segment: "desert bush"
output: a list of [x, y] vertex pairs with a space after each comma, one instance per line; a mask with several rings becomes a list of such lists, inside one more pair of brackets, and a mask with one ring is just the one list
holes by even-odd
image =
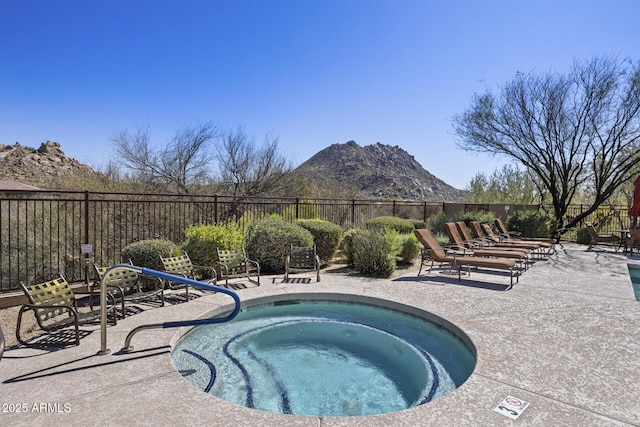
[[436, 214], [431, 216], [427, 219], [425, 227], [419, 227], [421, 228], [425, 228], [430, 230], [434, 235], [438, 233], [444, 234], [444, 225], [449, 219], [446, 215], [444, 211], [441, 211]]
[[194, 264], [207, 266], [211, 266], [217, 259], [216, 249], [233, 249], [242, 247], [244, 243], [244, 233], [236, 221], [228, 221], [214, 225], [196, 225], [188, 227], [186, 231], [186, 240], [182, 247], [188, 253]]
[[159, 257], [169, 257], [179, 255], [179, 249], [177, 245], [169, 240], [159, 239], [151, 239], [149, 240], [144, 240], [132, 243], [124, 247], [121, 252], [123, 262], [130, 260], [134, 265], [148, 268], [156, 270], [163, 270], [162, 262]]
[[352, 236], [352, 249], [354, 266], [360, 273], [371, 276], [385, 277], [389, 277], [396, 267], [396, 258], [400, 251], [402, 241], [398, 232], [394, 230], [387, 229], [386, 231], [366, 229], [356, 233]]
[[328, 221], [317, 219], [302, 219], [296, 221], [296, 223], [306, 229], [312, 234], [314, 243], [316, 247], [317, 254], [322, 262], [329, 262], [334, 256], [342, 237], [342, 228], [339, 226]]
[[587, 245], [591, 243], [591, 236], [589, 232], [586, 228], [578, 228], [577, 231], [576, 243], [581, 244], [587, 244]]
[[415, 257], [419, 254], [421, 246], [417, 238], [413, 233], [401, 235], [402, 240], [402, 244], [399, 256], [399, 262], [404, 264], [408, 264], [412, 262]]
[[247, 251], [251, 257], [260, 263], [261, 271], [268, 273], [276, 273], [284, 271], [284, 260], [289, 251], [290, 245], [301, 246], [313, 246], [313, 236], [309, 231], [297, 224], [275, 219], [268, 219], [266, 220], [259, 220], [252, 223], [247, 227], [245, 241]]
[[523, 237], [550, 237], [552, 233], [552, 229], [553, 217], [548, 213], [541, 210], [524, 210], [516, 212], [508, 218], [505, 224], [508, 230], [512, 230], [521, 233]]
[[342, 255], [345, 259], [348, 264], [352, 266], [354, 261], [353, 258], [353, 238], [357, 233], [361, 233], [362, 231], [361, 229], [357, 229], [353, 228], [348, 230], [343, 233], [342, 239], [339, 245], [340, 250], [342, 251]]
[[402, 234], [414, 232], [413, 231], [415, 228], [413, 221], [406, 219], [397, 217], [387, 216], [382, 216], [367, 220], [365, 223], [365, 228], [372, 230], [377, 230], [392, 229], [397, 231]]
[[493, 212], [476, 210], [474, 211], [461, 212], [455, 215], [453, 219], [454, 222], [460, 221], [464, 221], [468, 227], [471, 221], [477, 221], [483, 223], [487, 223], [493, 228], [495, 228], [494, 224], [495, 220], [495, 216]]
[[422, 229], [427, 228], [428, 224], [427, 221], [419, 220], [415, 220], [414, 219], [410, 220], [413, 224], [415, 229]]

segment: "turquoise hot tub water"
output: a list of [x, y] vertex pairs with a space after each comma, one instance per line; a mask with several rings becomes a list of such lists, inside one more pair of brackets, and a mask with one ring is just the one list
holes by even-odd
[[459, 330], [454, 333], [422, 318], [377, 306], [341, 302], [306, 300], [287, 300], [266, 305], [248, 306], [231, 323], [196, 327], [180, 339], [172, 353], [173, 362], [183, 377], [205, 392], [234, 403], [263, 411], [301, 415], [357, 416], [393, 412], [429, 402], [449, 393], [466, 381], [475, 367], [475, 355], [469, 340]]
[[640, 302], [640, 264], [627, 263], [628, 268], [633, 289], [636, 300]]

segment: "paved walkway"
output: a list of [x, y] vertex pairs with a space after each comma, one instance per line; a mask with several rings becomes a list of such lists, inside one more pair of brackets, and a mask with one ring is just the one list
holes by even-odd
[[[417, 278], [417, 267], [394, 279], [376, 279], [326, 272], [319, 284], [283, 283], [282, 277], [263, 277], [263, 286], [240, 290], [242, 300], [322, 292], [378, 298], [423, 309], [449, 320], [467, 333], [477, 349], [478, 361], [472, 376], [457, 390], [444, 398], [409, 410], [369, 417], [309, 417], [271, 414], [236, 406], [201, 392], [186, 382], [172, 366], [169, 350], [181, 331], [173, 330], [143, 331], [133, 337], [134, 353], [119, 354], [127, 334], [134, 326], [151, 322], [192, 318], [229, 303], [229, 298], [219, 294], [200, 297], [188, 303], [147, 310], [118, 322], [117, 326], [108, 328], [109, 355], [96, 355], [101, 346], [99, 329], [82, 339], [81, 346], [55, 351], [22, 348], [6, 350], [0, 365], [0, 425], [94, 425], [337, 426], [510, 426], [640, 426], [640, 303], [635, 300], [626, 265], [628, 257], [610, 250], [586, 250], [585, 246], [567, 245], [557, 253], [531, 267], [511, 290], [507, 290], [508, 276], [474, 273], [459, 283], [456, 278], [436, 272]], [[509, 394], [530, 403], [528, 408], [515, 421], [493, 410]]]

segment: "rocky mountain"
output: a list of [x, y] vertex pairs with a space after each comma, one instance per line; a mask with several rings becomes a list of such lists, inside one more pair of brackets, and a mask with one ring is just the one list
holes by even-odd
[[[464, 201], [465, 193], [447, 184], [427, 171], [408, 153], [397, 146], [384, 145], [380, 143], [362, 147], [353, 141], [342, 144], [335, 144], [319, 152], [298, 167], [297, 171], [309, 177], [316, 185], [325, 187], [336, 186], [348, 190], [357, 197], [387, 199], [404, 199], [453, 202]], [[5, 188], [19, 189], [11, 183], [20, 183], [44, 189], [69, 189], [71, 181], [82, 186], [83, 179], [104, 177], [90, 167], [66, 156], [57, 142], [46, 141], [37, 149], [25, 147], [16, 142], [13, 146], [0, 144], [0, 180]]]
[[0, 144], [0, 181], [12, 181], [30, 185], [44, 189], [56, 189], [65, 187], [70, 179], [80, 180], [86, 177], [99, 175], [89, 166], [80, 163], [76, 160], [66, 156], [57, 142], [46, 141], [37, 149], [25, 147], [16, 142], [13, 146]]
[[432, 201], [461, 202], [465, 200], [465, 192], [450, 186], [427, 171], [416, 161], [414, 157], [399, 147], [378, 143], [362, 147], [353, 141], [342, 144], [334, 144], [319, 152], [298, 167], [297, 171], [306, 176], [319, 186], [338, 185], [346, 189], [355, 189], [359, 197], [368, 197], [384, 199], [406, 199]]

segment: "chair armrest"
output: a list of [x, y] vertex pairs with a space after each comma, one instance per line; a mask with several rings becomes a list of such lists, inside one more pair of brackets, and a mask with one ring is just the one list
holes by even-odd
[[469, 256], [473, 256], [473, 251], [466, 249], [460, 250], [450, 249], [446, 249], [446, 252], [449, 254], [454, 256], [454, 259], [456, 255]]

